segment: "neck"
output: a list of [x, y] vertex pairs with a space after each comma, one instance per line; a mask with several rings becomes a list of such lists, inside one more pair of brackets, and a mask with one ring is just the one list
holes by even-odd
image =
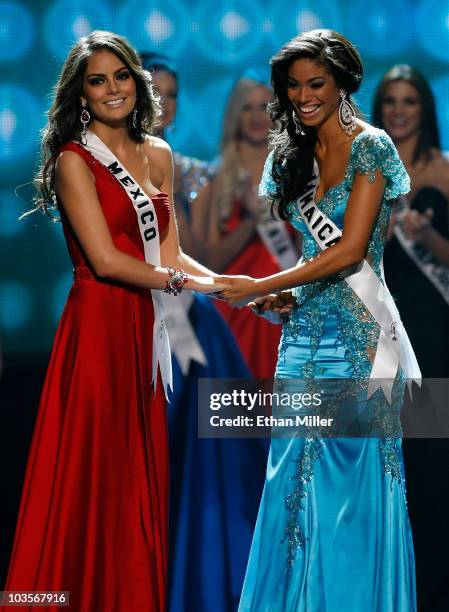
[[91, 124], [88, 129], [101, 139], [108, 148], [114, 151], [126, 148], [130, 141], [127, 125], [122, 125], [115, 127], [108, 126], [95, 120]]
[[405, 166], [409, 167], [413, 165], [413, 159], [416, 148], [418, 141], [418, 135], [419, 134], [415, 133], [403, 139], [395, 140], [394, 143], [398, 150], [399, 155]]
[[328, 151], [329, 147], [348, 140], [348, 136], [342, 131], [338, 118], [338, 111], [335, 111], [324, 123], [317, 128], [317, 142], [316, 149], [324, 154]]

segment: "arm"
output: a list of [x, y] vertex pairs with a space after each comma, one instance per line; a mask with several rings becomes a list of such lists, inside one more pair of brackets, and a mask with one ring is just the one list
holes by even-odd
[[365, 256], [369, 239], [378, 214], [386, 184], [386, 180], [378, 170], [374, 182], [370, 183], [367, 176], [357, 173], [354, 179], [353, 188], [346, 208], [342, 236], [339, 242], [322, 252], [312, 260], [299, 264], [293, 268], [261, 279], [251, 279], [247, 277], [231, 279], [231, 285], [223, 291], [224, 296], [232, 301], [239, 301], [251, 295], [264, 295], [272, 292], [290, 288], [318, 280], [333, 275], [361, 262]]
[[[214, 182], [210, 182], [200, 193], [195, 204], [196, 209], [195, 214], [197, 218], [200, 217], [208, 223], [203, 222], [201, 227], [202, 235], [202, 239], [206, 246], [205, 260], [207, 265], [221, 273], [227, 266], [243, 249], [246, 245], [253, 237], [256, 231], [257, 224], [257, 220], [255, 216], [250, 214], [240, 222], [239, 226], [227, 236], [222, 238], [219, 231], [219, 219], [218, 210], [213, 201], [213, 194]], [[197, 228], [200, 220], [196, 220]]]
[[193, 258], [199, 260], [204, 259], [204, 245], [200, 240], [196, 240], [188, 220], [187, 216], [184, 211], [182, 205], [175, 200], [174, 204], [180, 244], [183, 253], [187, 253]]
[[404, 217], [404, 231], [409, 238], [417, 242], [421, 242], [432, 254], [438, 260], [445, 265], [449, 267], [449, 241], [439, 233], [436, 229], [432, 227], [433, 209], [429, 208], [422, 214], [415, 210], [410, 210]]
[[[169, 276], [167, 270], [161, 267], [157, 267], [135, 258], [117, 249], [114, 244], [96, 192], [94, 177], [82, 158], [76, 152], [66, 151], [59, 155], [56, 166], [56, 190], [72, 228], [86, 256], [96, 275], [101, 278], [120, 282], [146, 288], [164, 289]], [[197, 289], [196, 279], [189, 279], [188, 288]]]
[[165, 237], [161, 243], [161, 262], [166, 266], [177, 268], [181, 268], [186, 272], [193, 275], [200, 276], [214, 277], [216, 274], [187, 255], [182, 250], [179, 243], [178, 232], [173, 204], [173, 162], [170, 146], [162, 140], [158, 139], [156, 144], [150, 145], [148, 141], [148, 146], [152, 146], [154, 150], [150, 153], [154, 163], [158, 164], [160, 170], [163, 178], [160, 190], [168, 194], [171, 205], [171, 211], [168, 231]]
[[[174, 185], [173, 189], [174, 197], [173, 201], [177, 224], [180, 244], [183, 252], [187, 253], [193, 258], [199, 261], [204, 259], [204, 243], [196, 237], [193, 225], [193, 207], [195, 200], [189, 203], [189, 216], [185, 210], [183, 200], [189, 199], [185, 191], [188, 186], [184, 183], [184, 179], [181, 168], [175, 161], [174, 166]], [[197, 171], [193, 170], [194, 174]], [[201, 186], [198, 184], [198, 188]]]
[[[431, 252], [435, 259], [439, 260], [444, 266], [449, 266], [449, 240], [436, 229], [432, 226], [433, 216], [433, 208], [428, 208], [421, 214], [412, 208], [404, 217], [404, 231], [408, 237], [417, 242], [420, 242]], [[431, 165], [433, 166], [434, 182], [428, 186], [434, 187], [444, 194], [446, 201], [448, 196], [449, 174], [449, 160], [438, 150], [432, 149], [432, 158]]]

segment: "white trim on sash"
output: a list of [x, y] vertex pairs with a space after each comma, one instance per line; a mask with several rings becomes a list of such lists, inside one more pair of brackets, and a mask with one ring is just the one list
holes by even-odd
[[[368, 398], [378, 389], [382, 388], [387, 400], [391, 402], [391, 395], [393, 383], [400, 365], [409, 384], [414, 380], [420, 384], [421, 378], [421, 373], [410, 342], [402, 323], [394, 301], [385, 284], [382, 270], [382, 283], [365, 258], [360, 264], [341, 273], [344, 279], [366, 307], [380, 327], [380, 331], [376, 353], [370, 376], [368, 391]], [[313, 174], [304, 194], [297, 201], [297, 208], [304, 222], [321, 250], [328, 248], [340, 240], [342, 232], [325, 213], [320, 210], [315, 202], [317, 189], [319, 182], [319, 172], [318, 165], [315, 159]]]
[[437, 260], [425, 246], [407, 237], [403, 229], [403, 217], [410, 209], [409, 203], [405, 197], [401, 197], [398, 200], [397, 210], [398, 209], [397, 219], [393, 231], [398, 241], [405, 252], [418, 268], [433, 285], [437, 289], [444, 300], [449, 306], [449, 268]]
[[[154, 266], [160, 266], [160, 242], [157, 217], [152, 200], [146, 195], [142, 189], [111, 151], [95, 134], [88, 130], [86, 137], [87, 144], [82, 146], [86, 149], [111, 172], [123, 187], [131, 201], [137, 215], [140, 232], [144, 248], [145, 261]], [[153, 347], [152, 380], [154, 390], [156, 390], [158, 364], [166, 396], [168, 391], [168, 387], [172, 388], [172, 378], [171, 359], [169, 339], [164, 318], [162, 295], [160, 290], [151, 289], [155, 317], [153, 331]]]

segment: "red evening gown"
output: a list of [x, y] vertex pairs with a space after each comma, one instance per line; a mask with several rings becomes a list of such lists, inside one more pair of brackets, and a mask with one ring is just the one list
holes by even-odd
[[[273, 378], [276, 365], [281, 332], [281, 325], [273, 324], [256, 315], [248, 308], [239, 309], [230, 307], [226, 302], [215, 300], [215, 304], [229, 325], [235, 337], [247, 365], [255, 378]], [[269, 251], [259, 236], [255, 234], [253, 238], [235, 258], [229, 263], [224, 272], [227, 275], [247, 275], [258, 278], [277, 273], [281, 270], [275, 258]], [[238, 227], [242, 216], [243, 208], [238, 199], [236, 198], [231, 216], [228, 220], [222, 235], [224, 237]]]
[[[56, 336], [41, 399], [30, 450], [7, 581], [5, 590], [69, 591], [71, 611], [78, 612], [161, 612], [165, 609], [168, 513], [168, 449], [164, 394], [159, 378], [155, 394], [151, 386], [152, 342], [154, 316], [151, 291], [99, 280], [95, 278], [62, 210], [63, 227], [74, 268], [74, 281]], [[125, 191], [111, 173], [78, 144], [70, 143], [61, 148], [79, 153], [95, 176], [97, 193], [116, 248], [138, 259], [145, 259], [135, 211]], [[170, 209], [167, 197], [162, 193], [153, 198], [161, 235], [167, 230]]]

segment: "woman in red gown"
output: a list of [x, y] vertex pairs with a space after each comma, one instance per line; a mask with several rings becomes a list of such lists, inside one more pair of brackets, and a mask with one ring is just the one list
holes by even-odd
[[160, 372], [152, 386], [154, 304], [150, 289], [165, 289], [174, 271], [147, 262], [136, 211], [124, 186], [85, 146], [87, 134], [107, 148], [131, 175], [155, 208], [160, 240], [160, 258], [164, 265], [187, 270], [187, 289], [211, 290], [210, 272], [180, 252], [172, 206], [172, 160], [168, 144], [148, 134], [160, 107], [150, 85], [151, 76], [142, 69], [138, 56], [125, 39], [108, 32], [93, 32], [74, 46], [61, 72], [43, 141], [43, 169], [38, 178], [42, 197], [37, 206], [48, 212], [48, 200], [55, 194], [74, 270], [74, 281], [55, 339], [32, 440], [5, 591], [69, 591], [70, 609], [79, 612], [160, 612], [164, 611], [167, 569], [168, 457], [164, 391]]

